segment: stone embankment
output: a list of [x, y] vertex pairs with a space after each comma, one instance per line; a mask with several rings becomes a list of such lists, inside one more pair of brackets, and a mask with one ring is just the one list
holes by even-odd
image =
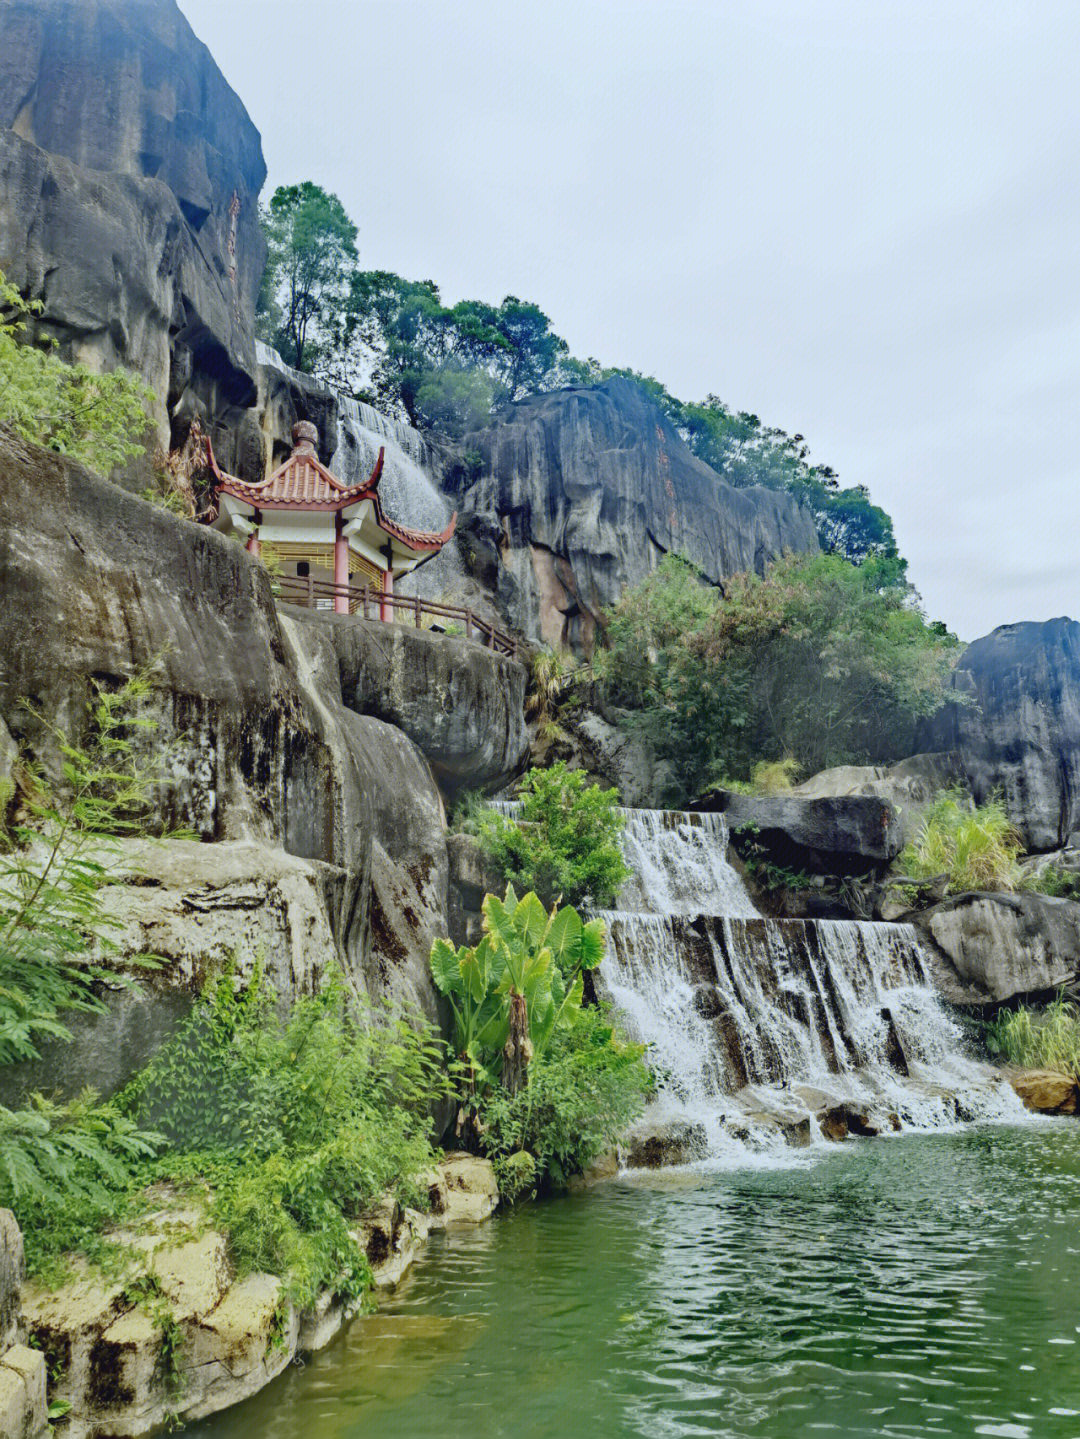
[[45, 1354], [29, 1346], [20, 1306], [20, 1291], [25, 1277], [23, 1239], [13, 1214], [5, 1209], [0, 1209], [0, 1434], [5, 1439], [39, 1439], [48, 1432], [46, 1391], [47, 1379]]
[[[235, 1275], [230, 1267], [225, 1239], [195, 1209], [164, 1205], [135, 1232], [113, 1236], [132, 1252], [131, 1273], [112, 1280], [78, 1266], [62, 1288], [23, 1285], [21, 1324], [38, 1348], [15, 1345], [0, 1358], [0, 1401], [23, 1380], [26, 1414], [44, 1416], [46, 1359], [60, 1375], [49, 1398], [72, 1406], [64, 1428], [65, 1439], [99, 1439], [147, 1434], [169, 1421], [200, 1419], [241, 1402], [271, 1383], [296, 1357], [322, 1349], [357, 1310], [328, 1291], [308, 1310], [299, 1311], [289, 1302], [281, 1278], [266, 1274]], [[449, 1154], [429, 1176], [429, 1211], [408, 1210], [389, 1198], [361, 1218], [353, 1235], [369, 1259], [376, 1289], [390, 1289], [416, 1260], [431, 1231], [481, 1223], [493, 1213], [499, 1198], [490, 1162], [463, 1154]], [[0, 1434], [38, 1439], [29, 1419], [21, 1427], [5, 1427], [0, 1406]], [[13, 1292], [0, 1271], [0, 1301]]]

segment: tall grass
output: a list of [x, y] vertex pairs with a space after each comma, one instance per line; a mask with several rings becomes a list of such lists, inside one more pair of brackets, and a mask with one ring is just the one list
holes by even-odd
[[1049, 1069], [1080, 1079], [1080, 1008], [1060, 995], [1040, 1012], [1024, 1007], [1008, 1012], [1002, 1012], [987, 1026], [986, 1043], [990, 1053], [1011, 1063], [1025, 1067]]
[[904, 849], [898, 863], [903, 873], [913, 879], [922, 880], [945, 874], [949, 877], [948, 892], [955, 893], [968, 890], [1015, 891], [1021, 883], [1020, 856], [1023, 852], [1021, 837], [998, 799], [975, 808], [966, 805], [963, 792], [949, 791], [942, 795], [929, 812], [915, 840]]

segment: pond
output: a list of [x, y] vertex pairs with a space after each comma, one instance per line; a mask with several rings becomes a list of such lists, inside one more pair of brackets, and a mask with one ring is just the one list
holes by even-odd
[[786, 1166], [617, 1179], [582, 1194], [523, 1207], [476, 1230], [435, 1236], [409, 1278], [375, 1315], [356, 1320], [333, 1344], [245, 1405], [185, 1430], [192, 1439], [604, 1439], [676, 1439], [704, 1435], [735, 1439], [1006, 1436], [1010, 1439], [1080, 1439], [1080, 1124], [1042, 1120], [1023, 1127], [994, 1127], [846, 1143]]

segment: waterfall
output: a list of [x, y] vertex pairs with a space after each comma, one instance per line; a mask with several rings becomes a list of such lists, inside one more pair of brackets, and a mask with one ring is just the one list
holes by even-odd
[[759, 915], [727, 854], [727, 829], [722, 816], [627, 810], [622, 849], [632, 872], [613, 910], [604, 912], [609, 948], [599, 972], [599, 985], [621, 1012], [631, 1034], [648, 1045], [661, 1088], [649, 1125], [675, 1121], [702, 1134], [708, 1157], [782, 1147], [794, 1124], [820, 1138], [816, 1116], [841, 1109], [865, 1130], [942, 1127], [967, 1119], [1017, 1117], [1022, 1109], [1009, 1088], [963, 1053], [960, 1033], [933, 991], [915, 930], [911, 926], [843, 921], [774, 920]]

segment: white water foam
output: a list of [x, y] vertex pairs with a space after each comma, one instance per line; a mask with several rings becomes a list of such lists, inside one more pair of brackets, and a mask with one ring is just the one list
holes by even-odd
[[[946, 1013], [931, 984], [915, 930], [909, 926], [848, 921], [784, 921], [761, 917], [727, 856], [727, 830], [722, 816], [626, 810], [623, 851], [633, 871], [613, 910], [603, 914], [608, 930], [608, 952], [599, 972], [600, 985], [621, 1012], [631, 1033], [650, 1046], [651, 1061], [662, 1078], [652, 1123], [677, 1121], [704, 1134], [707, 1162], [732, 1162], [750, 1151], [777, 1152], [815, 1114], [844, 1105], [870, 1128], [942, 1128], [977, 1119], [1020, 1120], [1025, 1113], [1009, 1086], [964, 1053], [959, 1029]], [[821, 1138], [816, 1120], [811, 1120], [811, 1138]]]

